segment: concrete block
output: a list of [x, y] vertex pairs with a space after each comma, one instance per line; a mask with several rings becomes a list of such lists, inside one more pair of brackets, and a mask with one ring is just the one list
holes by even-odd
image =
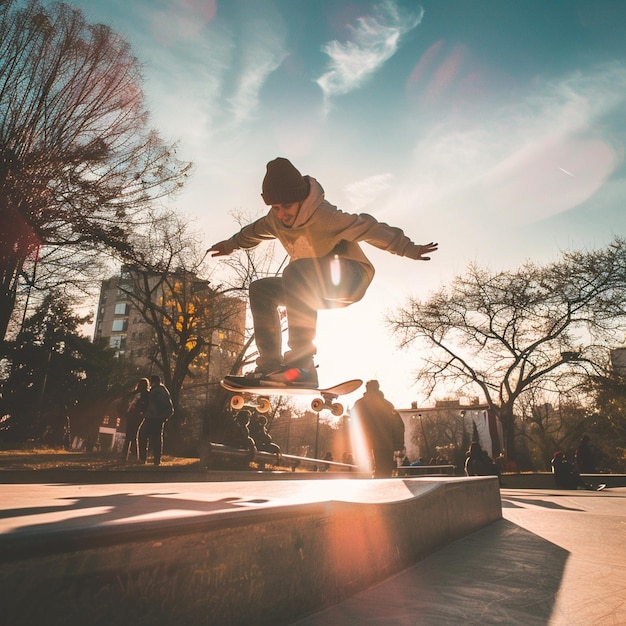
[[181, 521], [114, 530], [83, 529], [47, 548], [40, 536], [37, 550], [28, 550], [26, 538], [22, 550], [8, 550], [0, 561], [0, 586], [3, 617], [12, 625], [37, 623], [79, 625], [150, 624], [286, 624], [345, 598], [404, 569], [439, 548], [502, 517], [498, 483], [495, 477], [477, 478], [420, 478], [344, 481], [355, 489], [353, 497], [297, 504], [211, 515], [211, 519]]

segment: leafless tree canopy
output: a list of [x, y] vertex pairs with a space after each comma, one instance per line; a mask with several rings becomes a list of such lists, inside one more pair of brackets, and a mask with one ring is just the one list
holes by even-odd
[[20, 275], [26, 263], [39, 256], [41, 262], [70, 258], [76, 262], [76, 255], [112, 250], [124, 257], [130, 250], [129, 234], [146, 223], [149, 205], [179, 188], [190, 166], [177, 160], [173, 146], [166, 146], [150, 127], [143, 97], [141, 68], [128, 43], [104, 25], [89, 25], [80, 11], [62, 3], [45, 7], [36, 0], [23, 5], [13, 0], [0, 2], [0, 220], [2, 224], [0, 263], [0, 331], [4, 334], [13, 308]]
[[566, 252], [560, 261], [543, 266], [528, 263], [514, 272], [491, 272], [474, 266], [424, 303], [414, 299], [389, 318], [390, 325], [404, 346], [419, 344], [423, 363], [418, 375], [430, 394], [437, 388], [480, 388], [488, 403], [501, 409], [501, 417], [511, 444], [514, 405], [523, 393], [542, 385], [550, 378], [553, 384], [572, 385], [571, 375], [601, 367], [607, 359], [608, 349], [623, 337], [626, 308], [626, 242], [618, 238], [607, 249], [591, 252]]

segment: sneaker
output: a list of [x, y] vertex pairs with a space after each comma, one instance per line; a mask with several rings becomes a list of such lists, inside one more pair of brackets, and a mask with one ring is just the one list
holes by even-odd
[[282, 362], [278, 362], [262, 368], [258, 366], [253, 370], [246, 372], [239, 376], [231, 375], [224, 376], [225, 381], [233, 385], [244, 387], [251, 387], [258, 386], [261, 380], [265, 378], [270, 373], [277, 370], [282, 367]]
[[242, 388], [259, 386], [261, 380], [267, 375], [257, 369], [246, 373], [240, 376], [228, 375], [224, 377], [224, 381], [231, 385], [237, 386]]
[[252, 377], [251, 375], [237, 376], [225, 376], [224, 381], [233, 387], [246, 388], [294, 387], [317, 388], [318, 384], [317, 372], [314, 370], [306, 370], [292, 366], [286, 366], [269, 374], [255, 373]]
[[318, 377], [315, 367], [311, 367], [306, 369], [289, 365], [287, 365], [263, 377], [260, 381], [260, 386], [270, 386], [275, 385], [289, 387], [318, 388]]
[[282, 387], [293, 387], [318, 388], [318, 379], [316, 367], [312, 359], [303, 359], [297, 364], [293, 363], [278, 367], [270, 371], [258, 369], [248, 372], [241, 376], [225, 376], [224, 381], [234, 386], [243, 387], [273, 387], [277, 386]]

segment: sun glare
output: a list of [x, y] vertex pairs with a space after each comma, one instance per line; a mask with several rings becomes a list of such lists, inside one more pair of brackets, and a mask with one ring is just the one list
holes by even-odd
[[362, 426], [361, 421], [353, 409], [350, 416], [350, 433], [352, 453], [354, 458], [355, 463], [361, 472], [372, 472], [373, 470], [371, 454], [368, 448]]
[[341, 266], [340, 261], [338, 255], [335, 255], [330, 264], [331, 281], [334, 286], [339, 286], [341, 279]]

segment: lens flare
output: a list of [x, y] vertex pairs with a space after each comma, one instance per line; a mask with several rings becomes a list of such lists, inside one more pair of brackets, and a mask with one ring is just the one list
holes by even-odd
[[334, 286], [339, 286], [341, 279], [341, 266], [340, 261], [338, 255], [335, 255], [333, 259], [332, 259], [330, 263], [330, 267], [331, 281]]
[[361, 472], [367, 472], [372, 473], [373, 467], [371, 451], [368, 447], [361, 421], [356, 411], [352, 411], [350, 417], [350, 435], [352, 451], [355, 463]]

